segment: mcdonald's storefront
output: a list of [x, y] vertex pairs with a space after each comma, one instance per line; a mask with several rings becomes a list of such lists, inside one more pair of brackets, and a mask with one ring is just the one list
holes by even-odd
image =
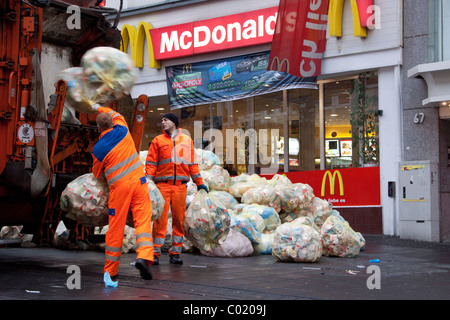
[[[163, 113], [174, 112], [180, 120], [180, 126], [190, 134], [197, 148], [211, 148], [231, 175], [254, 173], [269, 177], [275, 173], [285, 173], [292, 181], [310, 184], [317, 196], [328, 200], [360, 233], [397, 235], [396, 203], [388, 194], [388, 182], [397, 180], [397, 173], [392, 169], [399, 161], [396, 148], [400, 143], [399, 114], [399, 70], [401, 62], [401, 8], [395, 1], [377, 0], [369, 25], [360, 17], [354, 0], [330, 2], [327, 48], [322, 63], [322, 75], [317, 78], [297, 78], [281, 72], [267, 72], [268, 62], [278, 9], [279, 0], [186, 1], [186, 5], [149, 6], [146, 11], [142, 8], [129, 8], [123, 11], [119, 25], [123, 40], [121, 49], [132, 56], [138, 69], [138, 80], [132, 92], [133, 99], [144, 93], [149, 96], [150, 106], [143, 137], [142, 150], [146, 149], [153, 138], [161, 132], [160, 118]], [[240, 130], [245, 133], [254, 133], [254, 149], [229, 142], [230, 132], [234, 134]]]

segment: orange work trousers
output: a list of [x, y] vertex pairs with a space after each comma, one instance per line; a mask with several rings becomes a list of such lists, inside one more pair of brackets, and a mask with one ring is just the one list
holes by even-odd
[[125, 227], [129, 211], [131, 208], [135, 230], [137, 259], [141, 258], [147, 260], [152, 264], [154, 252], [151, 223], [152, 211], [152, 206], [147, 184], [145, 179], [134, 177], [129, 180], [121, 182], [117, 185], [111, 188], [108, 202], [109, 210], [109, 227], [106, 234], [105, 245], [105, 263], [104, 272], [108, 272], [112, 276], [116, 275], [119, 267]]
[[161, 182], [156, 184], [161, 193], [165, 201], [165, 205], [161, 217], [153, 222], [154, 254], [159, 258], [161, 254], [161, 247], [164, 243], [167, 231], [169, 207], [171, 208], [172, 218], [172, 246], [169, 251], [169, 255], [181, 254], [182, 250], [184, 231], [183, 222], [185, 218], [186, 206], [187, 187], [186, 184], [176, 184]]

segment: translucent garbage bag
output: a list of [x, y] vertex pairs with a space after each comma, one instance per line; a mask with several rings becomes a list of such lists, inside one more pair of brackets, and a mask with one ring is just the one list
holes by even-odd
[[306, 208], [310, 206], [313, 200], [314, 196], [313, 189], [307, 184], [300, 183], [296, 183], [291, 185], [285, 185], [276, 187], [276, 191], [280, 197], [281, 201], [281, 211], [289, 213], [293, 212], [296, 213], [300, 213], [301, 210]]
[[267, 184], [267, 180], [255, 174], [250, 175], [248, 174], [242, 174], [238, 176], [232, 177], [230, 182], [229, 193], [233, 195], [236, 198], [241, 199], [244, 193], [250, 189], [255, 188], [259, 186]]
[[291, 180], [285, 175], [283, 174], [275, 174], [271, 179], [266, 182], [273, 187], [275, 187], [281, 185], [281, 186], [286, 185], [290, 185], [292, 184]]
[[261, 236], [261, 240], [259, 244], [253, 244], [254, 252], [255, 253], [263, 255], [267, 255], [272, 254], [273, 241], [275, 236], [275, 231], [271, 231], [273, 232], [266, 233], [262, 233]]
[[239, 232], [245, 236], [250, 240], [252, 244], [258, 244], [262, 242], [261, 234], [256, 228], [254, 224], [253, 224], [251, 220], [244, 216], [238, 215], [232, 215], [231, 220], [231, 222], [230, 227]]
[[185, 237], [197, 248], [208, 252], [224, 242], [230, 230], [230, 216], [227, 210], [214, 196], [209, 194], [204, 190], [200, 190], [196, 195], [186, 212], [185, 220], [183, 224], [185, 232]]
[[109, 47], [96, 47], [87, 51], [83, 56], [81, 60], [81, 65], [84, 77], [83, 86], [86, 95], [89, 99], [101, 104], [108, 103], [121, 98], [129, 93], [136, 80], [135, 66], [133, 61], [129, 55], [115, 48]]
[[309, 216], [301, 216], [291, 221], [291, 223], [298, 224], [303, 224], [307, 225], [311, 227], [320, 234], [321, 230], [321, 228], [315, 223], [313, 218]]
[[152, 180], [147, 179], [149, 194], [151, 199], [152, 205], [152, 221], [156, 220], [160, 218], [164, 208], [165, 204], [165, 200], [160, 191]]
[[[274, 230], [281, 224], [281, 220], [278, 213], [276, 212], [274, 208], [268, 206], [255, 204], [247, 205], [242, 207], [242, 210], [240, 210], [240, 215], [250, 217], [257, 215], [262, 219], [263, 223], [261, 227], [258, 226], [257, 229], [261, 232], [266, 231], [270, 231]], [[261, 219], [252, 218], [255, 222]], [[263, 230], [259, 230], [260, 227]]]
[[89, 102], [89, 98], [84, 90], [83, 84], [84, 80], [83, 68], [79, 67], [73, 67], [65, 69], [60, 73], [59, 78], [63, 80], [67, 83], [66, 101], [71, 107], [80, 112], [88, 112], [91, 106]]
[[208, 170], [199, 171], [205, 183], [208, 187], [210, 191], [214, 190], [221, 191], [228, 191], [230, 186], [230, 176], [227, 170], [223, 169], [221, 166], [215, 165], [210, 169]]
[[256, 204], [265, 205], [274, 208], [278, 214], [281, 210], [281, 200], [278, 194], [276, 193], [275, 188], [268, 184], [265, 184], [248, 190], [242, 195], [241, 202], [248, 204]]
[[335, 214], [331, 214], [324, 223], [321, 228], [321, 232], [324, 246], [324, 255], [328, 256], [349, 257], [353, 257], [359, 254], [361, 246], [360, 237], [349, 225], [343, 218]]
[[314, 197], [314, 198], [311, 203], [306, 209], [302, 210], [301, 215], [307, 215], [312, 217], [315, 223], [316, 224], [320, 227], [322, 226], [325, 221], [329, 216], [331, 213], [333, 209], [332, 204], [325, 200], [317, 197]]
[[92, 173], [85, 174], [77, 178], [68, 184], [62, 193], [60, 199], [60, 206], [61, 210], [68, 212], [67, 217], [89, 227], [94, 226], [105, 226], [108, 222], [108, 206], [109, 188], [106, 180], [102, 179], [96, 179]]
[[[122, 244], [122, 253], [132, 253], [136, 252], [136, 239], [135, 230], [134, 228], [127, 225], [126, 225], [124, 229], [124, 236]], [[108, 224], [101, 229], [100, 234], [106, 234], [109, 228]]]
[[220, 160], [217, 155], [213, 153], [214, 152], [207, 150], [199, 149], [195, 149], [196, 158], [199, 168], [199, 170], [207, 170], [211, 169], [214, 165], [220, 166]]
[[60, 73], [60, 79], [65, 80], [68, 86], [66, 96], [67, 103], [79, 112], [90, 112], [90, 102], [98, 103], [103, 105], [108, 104], [128, 94], [135, 82], [136, 78], [134, 63], [129, 55], [117, 49], [110, 47], [97, 47], [87, 51], [83, 56], [81, 60], [81, 67], [67, 68]]
[[272, 254], [277, 260], [285, 262], [316, 262], [322, 255], [322, 241], [319, 233], [309, 226], [302, 223], [297, 223], [291, 222], [283, 224], [276, 229], [273, 243]]
[[229, 233], [225, 241], [221, 244], [210, 251], [206, 251], [200, 250], [201, 254], [208, 256], [223, 257], [231, 257], [229, 258], [238, 257], [244, 257], [252, 255], [254, 251], [253, 247], [249, 239], [245, 236], [239, 232], [234, 230], [235, 229], [230, 229]]
[[232, 209], [236, 207], [239, 203], [238, 202], [232, 195], [225, 191], [221, 191], [213, 190], [209, 192], [212, 195], [219, 201], [228, 209]]

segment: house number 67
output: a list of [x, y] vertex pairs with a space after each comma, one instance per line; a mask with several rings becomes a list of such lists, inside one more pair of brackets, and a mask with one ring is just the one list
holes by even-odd
[[414, 122], [415, 124], [419, 124], [423, 123], [424, 119], [424, 113], [416, 113], [414, 118]]

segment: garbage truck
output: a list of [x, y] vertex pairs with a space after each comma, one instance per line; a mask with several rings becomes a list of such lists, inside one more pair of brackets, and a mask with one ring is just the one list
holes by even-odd
[[[91, 152], [98, 138], [94, 114], [73, 111], [66, 102], [67, 82], [58, 78], [59, 73], [66, 68], [79, 66], [83, 54], [89, 49], [100, 46], [120, 48], [120, 31], [116, 28], [120, 12], [116, 12], [116, 21], [107, 20], [107, 8], [102, 7], [103, 2], [96, 0], [2, 0], [0, 4], [0, 226], [23, 225], [22, 233], [33, 234], [33, 242], [42, 245], [52, 242], [58, 223], [66, 217], [60, 208], [60, 196], [67, 184], [82, 175], [92, 171], [92, 159]], [[111, 107], [122, 113], [126, 118], [138, 151], [140, 146], [148, 103], [147, 96], [141, 95], [135, 102], [130, 95], [112, 103]], [[72, 239], [85, 240], [92, 231], [76, 222], [69, 222]]]

